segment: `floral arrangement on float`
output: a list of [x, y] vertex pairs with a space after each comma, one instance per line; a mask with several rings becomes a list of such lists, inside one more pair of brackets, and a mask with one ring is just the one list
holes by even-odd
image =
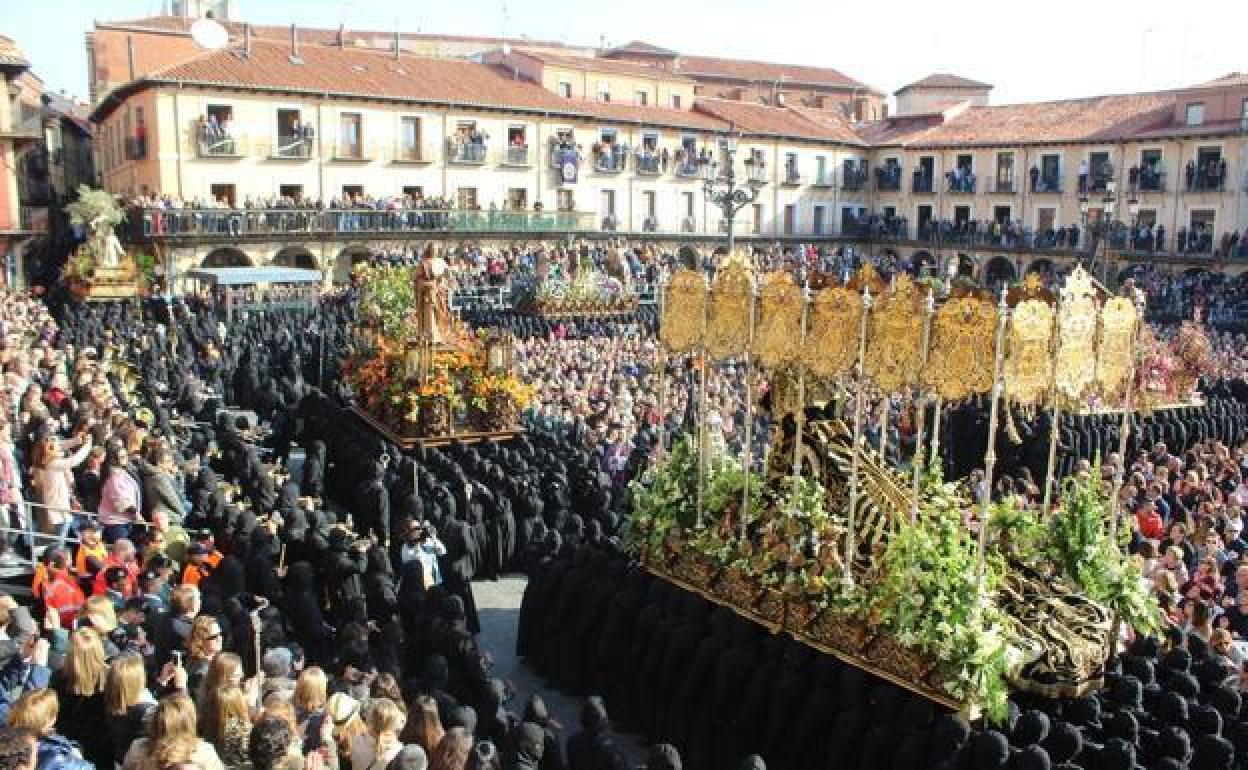
[[573, 279], [549, 278], [539, 284], [532, 284], [522, 290], [516, 302], [517, 309], [523, 313], [545, 316], [583, 316], [621, 314], [635, 312], [638, 306], [637, 298], [628, 294], [622, 281], [595, 269], [587, 263], [583, 263]]
[[363, 265], [353, 270], [353, 278], [360, 292], [359, 327], [355, 349], [344, 363], [344, 378], [354, 391], [357, 407], [388, 432], [408, 438], [440, 438], [471, 432], [494, 433], [516, 430], [521, 412], [533, 402], [536, 392], [510, 372], [509, 341], [497, 334], [457, 334], [451, 342], [437, 345], [421, 340], [418, 322], [412, 310], [415, 299], [413, 267]]
[[[852, 582], [843, 579], [844, 529], [833, 498], [816, 479], [784, 477], [766, 483], [751, 474], [751, 514], [744, 538], [739, 523], [743, 470], [732, 457], [708, 462], [702, 527], [697, 523], [698, 453], [688, 440], [678, 440], [666, 456], [629, 487], [632, 510], [625, 541], [651, 571], [776, 631], [782, 630], [813, 647], [914, 683], [950, 702], [973, 705], [994, 720], [1004, 716], [1012, 681], [1039, 657], [1034, 629], [1019, 619], [1019, 605], [1046, 596], [1043, 586], [1051, 582], [1073, 585], [1104, 623], [1090, 631], [1108, 636], [1110, 612], [1140, 632], [1154, 631], [1161, 616], [1134, 563], [1108, 531], [1108, 493], [1096, 473], [1066, 481], [1061, 509], [1047, 520], [1007, 499], [992, 506], [989, 535], [981, 574], [976, 530], [967, 525], [971, 499], [962, 485], [944, 482], [935, 468], [924, 475], [916, 519], [898, 524], [863, 569], [856, 563]], [[1104, 646], [1092, 644], [1078, 648], [1085, 653], [1103, 652]]]
[[1196, 388], [1201, 378], [1213, 373], [1216, 368], [1216, 361], [1211, 342], [1204, 328], [1198, 322], [1184, 321], [1173, 336], [1166, 339], [1159, 338], [1148, 324], [1142, 328], [1139, 341], [1140, 361], [1136, 374], [1137, 405], [1142, 408], [1148, 409], [1169, 404], [1187, 403], [1197, 398]]

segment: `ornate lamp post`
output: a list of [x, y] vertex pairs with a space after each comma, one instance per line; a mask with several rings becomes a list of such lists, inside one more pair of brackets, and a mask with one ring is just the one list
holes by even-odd
[[766, 168], [761, 159], [755, 159], [752, 154], [744, 160], [745, 172], [745, 185], [741, 185], [735, 169], [735, 158], [738, 148], [739, 133], [733, 125], [725, 137], [720, 140], [720, 148], [723, 159], [723, 167], [709, 155], [699, 156], [698, 161], [705, 199], [720, 209], [727, 224], [728, 248], [729, 256], [733, 253], [735, 242], [734, 220], [738, 212], [755, 201], [761, 189], [766, 183]]

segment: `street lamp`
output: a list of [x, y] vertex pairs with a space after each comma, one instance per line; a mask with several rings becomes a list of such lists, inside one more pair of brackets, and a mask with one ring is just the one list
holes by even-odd
[[719, 208], [727, 224], [728, 238], [728, 254], [732, 255], [735, 245], [735, 217], [742, 209], [755, 201], [761, 189], [766, 183], [766, 167], [761, 158], [755, 158], [752, 154], [743, 161], [745, 169], [745, 185], [741, 186], [735, 168], [735, 160], [740, 136], [733, 125], [719, 144], [723, 161], [722, 167], [708, 155], [702, 155], [698, 158], [705, 199]]

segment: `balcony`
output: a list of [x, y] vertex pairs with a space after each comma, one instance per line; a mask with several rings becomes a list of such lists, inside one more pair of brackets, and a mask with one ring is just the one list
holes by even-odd
[[422, 164], [432, 162], [427, 159], [422, 145], [418, 144], [399, 144], [394, 147], [390, 162], [398, 164]]
[[9, 232], [43, 234], [48, 233], [48, 226], [49, 210], [47, 206], [25, 205], [20, 205], [18, 211], [18, 219], [16, 228], [11, 228], [0, 224], [0, 232]]
[[677, 177], [689, 179], [695, 179], [700, 177], [700, 169], [696, 160], [683, 160], [677, 163], [675, 171]]
[[1017, 187], [1013, 179], [994, 179], [989, 190], [990, 194], [1007, 195], [1014, 195], [1017, 191]]
[[801, 176], [799, 170], [794, 166], [786, 166], [782, 180], [782, 184], [790, 186], [796, 186], [801, 184]]
[[916, 171], [913, 173], [912, 184], [912, 192], [918, 194], [932, 194], [934, 191], [934, 180], [932, 175]]
[[147, 141], [145, 137], [132, 137], [126, 139], [124, 143], [124, 151], [126, 160], [134, 161], [147, 159]]
[[1102, 194], [1108, 192], [1110, 183], [1112, 182], [1112, 173], [1108, 174], [1100, 174], [1086, 177], [1081, 175], [1080, 182], [1078, 187], [1080, 194]]
[[868, 177], [866, 169], [862, 166], [845, 166], [843, 169], [842, 190], [846, 192], [861, 192], [866, 188]]
[[1128, 186], [1131, 193], [1159, 193], [1165, 191], [1165, 172], [1144, 168], [1133, 167], [1129, 171]]
[[282, 159], [304, 160], [312, 157], [313, 138], [301, 135], [292, 134], [290, 135], [279, 135], [271, 153], [271, 158]]
[[1225, 188], [1225, 173], [1224, 169], [1220, 171], [1202, 171], [1188, 174], [1185, 186], [1185, 191], [1190, 193], [1213, 192], [1222, 192]]
[[551, 146], [550, 161], [551, 168], [557, 171], [561, 171], [570, 166], [574, 168], [579, 167], [581, 156], [579, 151], [575, 145], [563, 143], [556, 143]]
[[817, 172], [811, 182], [811, 187], [822, 188], [830, 188], [834, 186], [835, 182], [835, 176], [833, 172], [827, 171]]
[[238, 158], [242, 157], [239, 147], [239, 140], [233, 136], [220, 134], [218, 135], [201, 135], [196, 142], [197, 155], [201, 158]]
[[452, 138], [448, 141], [447, 156], [447, 162], [451, 164], [466, 165], [482, 165], [486, 162], [487, 146], [484, 141], [468, 141], [462, 142]]
[[530, 147], [526, 144], [508, 144], [504, 160], [504, 165], [515, 167], [527, 167], [531, 165], [530, 156]]
[[950, 194], [960, 194], [973, 195], [976, 191], [977, 177], [972, 173], [967, 173], [959, 174], [955, 172], [947, 172], [946, 177], [947, 185], [946, 192]]
[[648, 216], [643, 222], [642, 228], [643, 232], [654, 233], [659, 231], [659, 223], [656, 217], [652, 216]]
[[1059, 176], [1042, 176], [1037, 174], [1032, 176], [1031, 191], [1034, 194], [1061, 194], [1062, 190]]
[[877, 190], [880, 192], [899, 192], [901, 188], [901, 170], [900, 166], [894, 165], [890, 165], [883, 168], [876, 168], [875, 173]]
[[621, 173], [626, 167], [627, 154], [622, 147], [609, 145], [605, 148], [595, 151], [593, 158], [593, 168], [596, 173]]
[[334, 147], [332, 156], [332, 160], [342, 162], [354, 162], [359, 163], [371, 161], [370, 155], [360, 142], [351, 142], [349, 143], [337, 143]]
[[456, 231], [485, 232], [529, 232], [586, 231], [594, 229], [596, 222], [593, 214], [571, 211], [548, 212], [503, 210], [489, 211], [457, 209], [397, 209], [393, 210], [289, 208], [265, 209], [136, 209], [127, 211], [128, 228], [133, 239], [214, 237], [223, 238], [255, 238], [322, 235], [363, 234], [390, 234]]
[[650, 152], [635, 155], [635, 170], [638, 175], [647, 176], [656, 176], [660, 174], [662, 170], [662, 158], [658, 153]]

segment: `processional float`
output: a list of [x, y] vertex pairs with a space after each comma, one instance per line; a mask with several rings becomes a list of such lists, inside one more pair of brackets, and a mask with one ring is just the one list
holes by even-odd
[[[1093, 396], [1124, 407], [1111, 502], [1118, 499], [1132, 406], [1143, 301], [1103, 295], [1083, 268], [1076, 268], [1057, 295], [1048, 293], [1034, 274], [1019, 286], [996, 297], [965, 288], [939, 292], [900, 273], [887, 284], [868, 266], [844, 284], [804, 289], [785, 271], [759, 275], [735, 258], [718, 271], [710, 284], [702, 272], [683, 268], [661, 290], [659, 371], [666, 376], [668, 356], [692, 356], [698, 376], [698, 421], [694, 446], [678, 445], [656, 465], [689, 465], [696, 506], [682, 522], [681, 483], [636, 487], [641, 559], [647, 570], [765, 625], [954, 709], [978, 710], [943, 660], [873, 626], [869, 609], [838, 601], [856, 584], [881, 580], [879, 556], [888, 542], [921, 517], [924, 476], [939, 450], [939, 416], [945, 406], [972, 398], [987, 399], [988, 427], [984, 472], [991, 485], [1003, 406], [1052, 411], [1043, 514], [1052, 511], [1058, 418], [1063, 410], [1077, 409]], [[1009, 687], [1054, 696], [1078, 696], [1100, 686], [1116, 625], [1108, 608], [1086, 599], [1060, 579], [1010, 565], [992, 600], [1021, 642], [1008, 670]], [[718, 463], [707, 438], [706, 385], [710, 365], [727, 359], [747, 364], [743, 468], [753, 468], [754, 375], [767, 378], [773, 430], [760, 481], [742, 472], [739, 501], [727, 505], [708, 483], [708, 467]], [[884, 460], [887, 411], [879, 424], [879, 451], [866, 444], [869, 397], [914, 397], [917, 435], [907, 476]], [[975, 502], [965, 495], [955, 501], [978, 528], [972, 579], [983, 579], [990, 540], [991, 494]], [[827, 515], [789, 516], [787, 488], [800, 489], [812, 479], [824, 490]], [[708, 493], [715, 493], [722, 510], [708, 510]], [[660, 411], [665, 411], [666, 383], [660, 383]], [[1118, 512], [1111, 509], [1111, 531], [1116, 531]], [[928, 406], [936, 425], [924, 425]]]

